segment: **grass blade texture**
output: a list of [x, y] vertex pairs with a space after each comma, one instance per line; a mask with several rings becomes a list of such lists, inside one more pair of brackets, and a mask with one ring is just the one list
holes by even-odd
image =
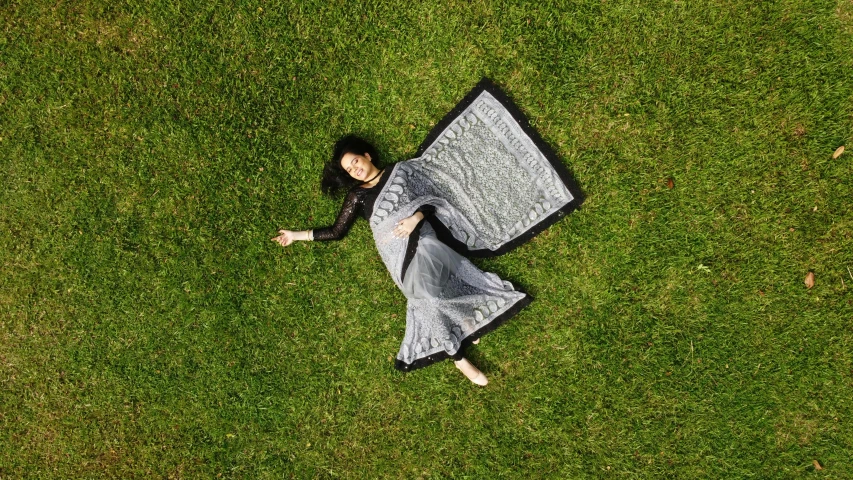
[[[0, 10], [0, 478], [796, 478], [816, 475], [853, 479], [853, 272], [853, 4], [850, 0], [501, 2], [172, 1], [4, 1]], [[472, 386], [449, 361], [405, 375], [392, 369], [405, 324], [405, 299], [389, 278], [362, 220], [342, 243], [299, 243], [284, 250], [268, 240], [280, 229], [330, 225], [341, 201], [320, 195], [319, 176], [336, 138], [353, 131], [373, 139], [389, 163], [410, 158], [431, 127], [483, 77], [490, 77], [511, 96], [576, 177], [588, 197], [583, 207], [513, 253], [476, 263], [523, 287], [535, 297], [533, 304], [474, 348], [470, 357], [491, 379], [486, 389]], [[846, 143], [848, 152], [833, 160], [832, 153]], [[809, 271], [816, 276], [812, 289], [803, 284]]]

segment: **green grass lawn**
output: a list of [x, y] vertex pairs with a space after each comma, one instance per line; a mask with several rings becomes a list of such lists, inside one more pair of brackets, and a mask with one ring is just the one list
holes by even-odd
[[[300, 2], [62, 1], [0, 0], [0, 478], [755, 478], [853, 478], [853, 1], [781, 0], [510, 2]], [[405, 299], [389, 278], [362, 220], [344, 241], [279, 247], [268, 240], [280, 229], [331, 224], [340, 202], [320, 195], [319, 176], [335, 139], [351, 131], [373, 138], [389, 162], [409, 158], [434, 124], [484, 75], [494, 80], [513, 98], [573, 172], [588, 197], [583, 207], [510, 255], [476, 263], [531, 291], [535, 303], [472, 349], [471, 358], [491, 379], [487, 388], [475, 388], [448, 361], [404, 375], [392, 367], [404, 328]], [[817, 277], [813, 289], [802, 283], [809, 270]], [[849, 152], [833, 160], [835, 148], [847, 144]]]

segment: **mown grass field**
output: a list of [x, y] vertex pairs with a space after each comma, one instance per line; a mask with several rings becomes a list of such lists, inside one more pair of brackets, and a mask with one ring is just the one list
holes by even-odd
[[[501, 2], [342, 2], [42, 1], [0, 2], [0, 478], [853, 478], [853, 4], [850, 0]], [[573, 172], [588, 197], [584, 207], [510, 255], [476, 263], [526, 288], [537, 300], [512, 321], [484, 338], [470, 356], [490, 377], [488, 388], [473, 387], [447, 362], [404, 375], [392, 368], [404, 327], [405, 302], [376, 254], [367, 225], [360, 221], [345, 241], [279, 247], [268, 240], [280, 229], [331, 224], [340, 203], [319, 193], [319, 174], [335, 139], [351, 131], [372, 137], [390, 162], [409, 158], [432, 126], [484, 75], [502, 85]], [[810, 270], [817, 280], [810, 290], [802, 282]], [[833, 160], [835, 148], [847, 144], [849, 152]]]

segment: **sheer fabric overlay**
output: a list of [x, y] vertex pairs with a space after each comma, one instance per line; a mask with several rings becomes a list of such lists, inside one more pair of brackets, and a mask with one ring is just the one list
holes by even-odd
[[416, 252], [408, 266], [403, 279], [402, 290], [407, 298], [420, 299], [436, 298], [440, 297], [451, 276], [456, 274], [465, 258], [437, 239], [434, 231], [428, 222], [421, 225], [419, 241]]

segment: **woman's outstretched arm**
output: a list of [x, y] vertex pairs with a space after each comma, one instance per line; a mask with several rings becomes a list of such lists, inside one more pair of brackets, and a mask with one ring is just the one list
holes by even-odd
[[299, 231], [279, 230], [280, 235], [271, 239], [273, 241], [278, 243], [282, 246], [287, 246], [296, 241], [309, 241], [313, 240], [313, 231]]
[[354, 190], [351, 190], [346, 197], [340, 212], [333, 226], [305, 231], [299, 231], [279, 230], [280, 235], [271, 240], [283, 246], [288, 246], [294, 241], [309, 241], [313, 240], [322, 241], [340, 240], [346, 235], [354, 222], [361, 204], [361, 200]]

